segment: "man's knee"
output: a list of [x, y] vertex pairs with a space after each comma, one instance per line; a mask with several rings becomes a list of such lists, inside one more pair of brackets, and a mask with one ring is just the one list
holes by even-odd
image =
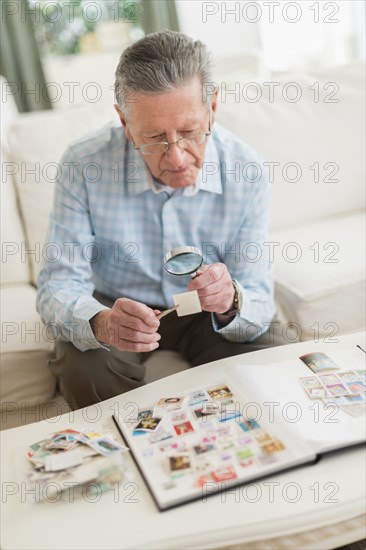
[[[55, 346], [53, 355], [49, 362], [52, 371], [56, 377], [68, 375], [70, 373], [74, 375], [80, 375], [80, 371], [83, 372], [87, 367], [89, 371], [93, 371], [95, 366], [98, 364], [103, 364], [103, 353], [100, 353], [100, 349], [94, 350], [90, 350], [94, 353], [82, 352], [70, 342], [58, 341]], [[101, 350], [102, 352], [106, 352], [106, 350]]]

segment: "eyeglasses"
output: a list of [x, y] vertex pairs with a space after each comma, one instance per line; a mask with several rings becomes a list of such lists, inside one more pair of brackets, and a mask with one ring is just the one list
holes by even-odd
[[148, 144], [144, 144], [137, 148], [132, 138], [134, 146], [136, 150], [140, 150], [143, 155], [147, 155], [162, 154], [167, 152], [170, 148], [170, 146], [175, 144], [182, 149], [188, 149], [202, 145], [206, 142], [207, 138], [211, 133], [211, 129], [210, 125], [211, 121], [209, 121], [209, 127], [207, 133], [197, 133], [191, 136], [183, 137], [173, 142], [168, 142], [166, 141]]

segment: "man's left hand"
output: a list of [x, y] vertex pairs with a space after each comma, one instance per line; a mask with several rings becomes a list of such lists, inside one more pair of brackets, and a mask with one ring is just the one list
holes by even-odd
[[195, 279], [188, 284], [188, 291], [197, 290], [203, 311], [206, 311], [221, 314], [225, 313], [231, 310], [233, 306], [235, 292], [231, 277], [225, 264], [221, 263], [216, 263], [211, 265], [205, 265], [200, 268]]

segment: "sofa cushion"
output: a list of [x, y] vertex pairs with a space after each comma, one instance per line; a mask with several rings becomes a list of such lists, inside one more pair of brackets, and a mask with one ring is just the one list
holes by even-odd
[[356, 212], [350, 215], [333, 217], [292, 228], [291, 232], [284, 230], [272, 233], [271, 238], [275, 268], [276, 294], [288, 320], [298, 324], [302, 339], [312, 339], [316, 336], [325, 337], [363, 329], [365, 325], [365, 286], [364, 277], [365, 255], [365, 216], [363, 212]]
[[1, 272], [0, 276], [1, 284], [14, 283], [27, 283], [30, 279], [29, 266], [22, 256], [22, 246], [24, 246], [25, 240], [22, 224], [18, 208], [13, 179], [11, 175], [12, 171], [12, 167], [8, 164], [9, 160], [9, 146], [8, 141], [10, 125], [17, 119], [18, 113], [13, 95], [5, 96], [5, 92], [7, 89], [7, 80], [0, 74], [1, 126], [0, 156], [2, 171], [2, 177], [0, 194], [1, 238]]
[[59, 174], [58, 164], [67, 146], [73, 141], [85, 134], [100, 127], [117, 116], [112, 105], [107, 107], [103, 106], [85, 107], [25, 114], [15, 120], [10, 129], [9, 140], [10, 160], [14, 165], [14, 178], [17, 189], [26, 232], [28, 255], [31, 267], [31, 280], [36, 286], [42, 259], [43, 249], [53, 197], [55, 177]]
[[23, 230], [16, 199], [15, 191], [12, 180], [3, 179], [1, 186], [1, 283], [2, 285], [9, 284], [24, 283], [28, 283], [30, 279], [29, 265], [24, 255], [25, 247], [25, 236]]
[[1, 399], [3, 412], [12, 409], [47, 402], [54, 396], [56, 385], [56, 381], [48, 367], [48, 358], [53, 346], [53, 341], [51, 337], [46, 331], [35, 309], [35, 303], [36, 289], [30, 285], [2, 286], [0, 290], [1, 306], [1, 343]]
[[[71, 410], [61, 394], [57, 392], [53, 395], [51, 400], [34, 402], [30, 400], [29, 403], [21, 400], [15, 401], [8, 401], [1, 407], [0, 422], [0, 429], [4, 430], [37, 422], [52, 418], [49, 423], [51, 429], [54, 422], [58, 419], [60, 415], [68, 413]], [[68, 419], [72, 420], [72, 412]]]
[[[272, 176], [273, 194], [271, 227], [277, 229], [288, 227], [311, 220], [359, 209], [365, 198], [365, 164], [360, 160], [364, 157], [365, 145], [365, 75], [363, 63], [350, 66], [343, 66], [321, 73], [272, 75], [271, 82], [259, 82], [251, 85], [229, 76], [219, 82], [221, 100], [217, 115], [220, 122], [263, 155], [267, 164], [265, 170], [266, 176]], [[236, 167], [227, 167], [232, 170]]]
[[[51, 403], [56, 390], [56, 380], [48, 367], [48, 362], [49, 352], [45, 350], [32, 351], [20, 351], [9, 353], [2, 353], [1, 358], [1, 415], [3, 420], [12, 415], [26, 410], [29, 406], [36, 407], [47, 402]], [[35, 410], [31, 409], [28, 414], [34, 416]], [[53, 416], [59, 414], [54, 408]], [[33, 421], [42, 420], [41, 418], [31, 420]]]
[[36, 293], [36, 289], [29, 284], [25, 285], [2, 286], [0, 290], [1, 302], [1, 315], [2, 323], [1, 328], [2, 332], [1, 339], [2, 344], [1, 349], [2, 353], [22, 352], [43, 350], [48, 352], [53, 349], [54, 340], [47, 330], [40, 319], [35, 307]]

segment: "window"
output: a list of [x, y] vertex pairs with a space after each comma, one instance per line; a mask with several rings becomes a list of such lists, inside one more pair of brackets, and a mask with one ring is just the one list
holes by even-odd
[[40, 52], [47, 85], [47, 91], [54, 108], [66, 108], [73, 105], [102, 102], [112, 106], [114, 100], [113, 87], [115, 70], [120, 56], [123, 49], [144, 35], [140, 25], [142, 6], [140, 0], [61, 0], [57, 1], [39, 0], [28, 0], [29, 8], [28, 16], [32, 19], [35, 34]]

